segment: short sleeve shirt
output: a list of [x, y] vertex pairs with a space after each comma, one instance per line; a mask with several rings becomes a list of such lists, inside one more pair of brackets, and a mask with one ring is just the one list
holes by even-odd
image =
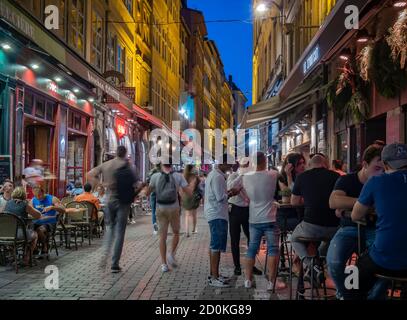
[[[188, 185], [187, 181], [183, 175], [177, 172], [173, 172], [172, 175], [176, 185], [177, 191], [178, 193], [180, 188], [186, 188]], [[149, 187], [153, 190], [151, 191], [155, 191], [160, 175], [161, 177], [161, 172], [157, 172], [151, 176]], [[180, 205], [178, 201], [174, 202], [176, 203], [170, 204], [161, 204], [157, 202], [157, 208], [166, 209], [175, 209], [180, 208]]]

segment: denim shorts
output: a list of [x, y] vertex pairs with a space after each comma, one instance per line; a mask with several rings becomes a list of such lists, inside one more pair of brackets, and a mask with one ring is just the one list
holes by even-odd
[[254, 259], [259, 249], [262, 237], [265, 236], [267, 241], [267, 254], [272, 257], [279, 256], [279, 244], [280, 230], [277, 223], [261, 223], [257, 224], [249, 224], [250, 239], [249, 246], [247, 253], [247, 258]]
[[228, 227], [228, 223], [226, 220], [222, 219], [217, 219], [209, 221], [210, 232], [211, 236], [210, 247], [211, 251], [216, 252], [226, 252], [227, 243]]

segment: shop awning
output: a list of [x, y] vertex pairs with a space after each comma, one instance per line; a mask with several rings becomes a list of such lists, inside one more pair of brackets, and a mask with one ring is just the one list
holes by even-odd
[[316, 101], [315, 94], [317, 92], [326, 89], [322, 84], [322, 79], [318, 77], [315, 79], [307, 81], [300, 85], [285, 101], [281, 101], [279, 95], [268, 100], [259, 103], [252, 106], [247, 109], [242, 121], [240, 128], [243, 129], [248, 129], [265, 122], [270, 121], [282, 115], [283, 114], [298, 108], [303, 108], [307, 107]]
[[272, 98], [258, 103], [247, 108], [239, 128], [242, 129], [248, 129], [256, 126], [272, 119], [274, 114], [278, 111], [281, 102], [279, 96], [276, 96]]
[[163, 125], [162, 121], [137, 105], [133, 104], [133, 110], [136, 114], [137, 117], [146, 121], [150, 123], [159, 128], [162, 128], [163, 126]]

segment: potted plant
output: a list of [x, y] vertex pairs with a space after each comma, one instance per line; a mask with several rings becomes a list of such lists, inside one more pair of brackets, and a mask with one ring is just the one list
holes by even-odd
[[285, 189], [280, 191], [279, 194], [282, 198], [282, 203], [285, 204], [289, 204], [291, 200], [291, 189], [287, 188]]

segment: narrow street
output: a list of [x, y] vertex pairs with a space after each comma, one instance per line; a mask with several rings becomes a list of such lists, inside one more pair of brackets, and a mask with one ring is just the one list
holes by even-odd
[[[151, 216], [137, 216], [135, 225], [128, 225], [125, 244], [121, 261], [123, 272], [113, 275], [110, 270], [100, 271], [99, 264], [102, 254], [102, 240], [95, 239], [90, 247], [86, 242], [77, 251], [60, 248], [58, 258], [53, 250], [49, 261], [39, 260], [38, 265], [32, 268], [23, 268], [17, 275], [11, 267], [0, 267], [0, 299], [23, 299], [28, 300], [35, 299], [56, 300], [76, 299], [143, 300], [264, 300], [287, 299], [288, 292], [284, 291], [275, 295], [266, 291], [267, 280], [262, 276], [255, 276], [255, 289], [244, 289], [244, 275], [237, 277], [233, 275], [233, 267], [232, 256], [230, 252], [230, 243], [228, 243], [228, 252], [222, 256], [221, 265], [221, 274], [232, 277], [230, 288], [220, 289], [209, 287], [206, 280], [209, 268], [208, 254], [209, 238], [209, 229], [206, 221], [203, 216], [201, 207], [199, 212], [198, 233], [186, 238], [182, 233], [177, 256], [180, 267], [165, 274], [161, 273], [158, 245], [160, 237], [152, 235]], [[58, 267], [59, 273], [59, 290], [45, 290], [44, 281], [48, 275], [44, 272], [46, 265], [54, 265]], [[242, 263], [246, 249], [245, 242], [242, 238]], [[265, 265], [260, 260], [256, 262], [259, 268]], [[264, 257], [264, 251], [260, 251], [260, 256]]]

